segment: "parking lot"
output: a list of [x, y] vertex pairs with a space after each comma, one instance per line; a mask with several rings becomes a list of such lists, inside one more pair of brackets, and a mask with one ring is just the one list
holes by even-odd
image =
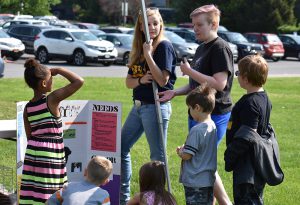
[[[84, 77], [89, 77], [87, 76], [96, 77], [125, 77], [127, 73], [127, 67], [124, 65], [118, 65], [114, 64], [108, 67], [101, 64], [88, 64], [85, 66], [76, 66], [68, 64], [64, 61], [53, 61], [46, 65], [50, 67], [64, 67], [69, 69]], [[300, 63], [297, 59], [289, 58], [285, 59], [287, 60], [283, 60], [276, 62], [271, 61], [273, 60], [268, 60], [269, 68], [269, 76], [296, 77], [300, 77]], [[35, 57], [32, 55], [24, 54], [20, 59], [16, 61], [12, 61], [5, 64], [4, 78], [18, 78], [23, 77], [24, 69], [24, 63], [26, 59], [30, 57]], [[179, 77], [183, 76], [178, 65], [176, 69], [177, 76]], [[237, 64], [235, 64], [235, 69], [237, 69]]]

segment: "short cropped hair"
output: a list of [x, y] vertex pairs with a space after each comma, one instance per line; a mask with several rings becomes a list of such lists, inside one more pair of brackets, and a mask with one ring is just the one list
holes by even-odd
[[96, 156], [92, 158], [88, 164], [87, 169], [87, 174], [88, 180], [92, 183], [97, 185], [101, 184], [109, 177], [112, 172], [113, 167], [111, 161], [107, 159], [104, 157], [98, 156]]
[[219, 25], [221, 12], [220, 11], [217, 7], [217, 6], [212, 4], [210, 5], [205, 5], [200, 7], [196, 9], [190, 14], [190, 18], [192, 18], [199, 15], [204, 13], [207, 14], [207, 19], [208, 23], [213, 23], [217, 25]]
[[186, 103], [187, 105], [192, 107], [194, 109], [197, 103], [203, 110], [203, 112], [207, 113], [211, 113], [213, 110], [215, 106], [215, 97], [216, 91], [215, 89], [210, 87], [205, 83], [200, 86], [197, 87], [188, 94], [186, 98]]
[[238, 64], [238, 68], [241, 76], [245, 78], [247, 78], [248, 82], [252, 84], [254, 86], [262, 87], [266, 82], [268, 74], [268, 65], [266, 61], [262, 56], [258, 55], [248, 55], [240, 60]]

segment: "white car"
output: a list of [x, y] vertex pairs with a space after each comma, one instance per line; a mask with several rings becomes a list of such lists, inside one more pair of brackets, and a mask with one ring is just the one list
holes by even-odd
[[23, 19], [21, 20], [12, 20], [8, 21], [1, 25], [1, 28], [5, 31], [6, 31], [11, 27], [15, 25], [25, 24], [32, 25], [49, 26], [49, 23], [47, 21], [30, 19]]
[[13, 38], [11, 37], [2, 30], [0, 30], [0, 49], [2, 53], [2, 56], [10, 57], [14, 60], [16, 60], [20, 58], [24, 53], [25, 47], [23, 43], [19, 39]]
[[79, 66], [84, 65], [88, 62], [99, 62], [106, 66], [108, 66], [115, 62], [116, 58], [118, 54], [116, 49], [112, 43], [108, 41], [104, 40], [100, 40], [94, 35], [87, 30], [77, 29], [55, 28], [51, 28], [53, 29], [44, 30], [40, 33], [39, 33], [34, 42], [34, 52], [37, 59], [42, 63], [47, 63], [49, 60], [62, 59]]

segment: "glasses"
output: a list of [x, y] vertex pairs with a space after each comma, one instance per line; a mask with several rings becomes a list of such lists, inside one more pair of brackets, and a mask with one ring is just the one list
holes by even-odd
[[235, 76], [239, 76], [240, 75], [240, 71], [238, 70], [236, 71], [235, 72]]

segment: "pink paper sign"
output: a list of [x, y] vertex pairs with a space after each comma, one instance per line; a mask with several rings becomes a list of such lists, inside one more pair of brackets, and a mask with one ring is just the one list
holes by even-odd
[[116, 152], [116, 145], [117, 117], [117, 113], [96, 112], [92, 112], [92, 137], [91, 148], [92, 150], [105, 151]]

